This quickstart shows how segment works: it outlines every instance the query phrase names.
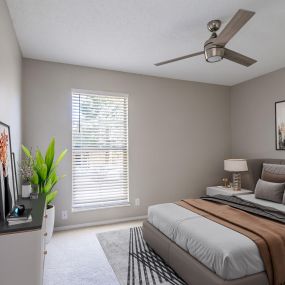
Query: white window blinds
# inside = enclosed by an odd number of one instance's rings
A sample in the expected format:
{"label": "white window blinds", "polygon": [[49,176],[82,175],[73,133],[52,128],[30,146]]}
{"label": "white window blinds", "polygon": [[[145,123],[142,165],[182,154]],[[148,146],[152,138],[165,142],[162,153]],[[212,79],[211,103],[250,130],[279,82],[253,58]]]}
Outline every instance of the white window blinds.
{"label": "white window blinds", "polygon": [[128,186],[128,97],[125,95],[107,95],[98,93],[84,92],[72,92],[72,164],[73,208],[93,208],[113,206],[128,203],[129,199]]}

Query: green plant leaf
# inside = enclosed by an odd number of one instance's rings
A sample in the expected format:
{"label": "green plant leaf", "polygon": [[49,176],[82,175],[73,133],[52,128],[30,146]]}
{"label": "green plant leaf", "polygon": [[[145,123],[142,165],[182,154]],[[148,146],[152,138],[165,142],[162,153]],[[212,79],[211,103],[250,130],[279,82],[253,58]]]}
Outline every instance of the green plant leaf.
{"label": "green plant leaf", "polygon": [[55,163],[53,163],[53,164],[50,171],[51,172],[56,170],[59,164],[65,156],[67,154],[68,150],[66,148],[59,156],[57,159]]}
{"label": "green plant leaf", "polygon": [[31,153],[28,148],[23,145],[22,144],[22,149],[25,154],[25,155],[31,159],[33,159],[32,155],[31,154]]}
{"label": "green plant leaf", "polygon": [[54,170],[50,172],[47,178],[47,182],[49,180],[54,181],[57,175],[56,176],[56,171],[54,168]]}
{"label": "green plant leaf", "polygon": [[37,173],[39,180],[40,189],[44,184],[45,180],[47,176],[47,167],[44,160],[42,155],[39,149],[36,150],[36,151],[34,163],[34,168]]}
{"label": "green plant leaf", "polygon": [[52,181],[52,188],[56,183],[57,185],[57,183],[59,180],[58,176],[56,174],[54,178]]}
{"label": "green plant leaf", "polygon": [[42,179],[40,180],[45,181],[47,176],[47,167],[45,163],[44,163],[40,165],[37,170],[38,176]]}
{"label": "green plant leaf", "polygon": [[45,162],[47,166],[47,173],[49,173],[53,163],[55,151],[55,140],[56,139],[52,138],[49,145],[47,150],[46,153],[45,158]]}
{"label": "green plant leaf", "polygon": [[33,171],[33,175],[31,179],[31,183],[35,185],[38,185],[39,183],[39,178],[36,171]]}
{"label": "green plant leaf", "polygon": [[47,193],[46,200],[47,204],[49,204],[54,200],[58,193],[58,191],[54,191],[52,192],[48,194]]}
{"label": "green plant leaf", "polygon": [[38,185],[42,184],[41,183],[41,178],[39,174],[40,170],[38,166],[35,164],[34,164],[33,168],[34,170],[34,174],[35,172],[38,178]]}
{"label": "green plant leaf", "polygon": [[39,168],[42,164],[46,163],[45,162],[41,153],[39,149],[36,150],[36,154],[35,161],[36,159],[36,164]]}
{"label": "green plant leaf", "polygon": [[48,180],[50,181],[46,181],[48,182],[44,185],[43,190],[44,193],[48,193],[51,192],[52,186],[53,186],[51,180]]}
{"label": "green plant leaf", "polygon": [[44,187],[44,191],[45,193],[50,192],[58,181],[59,180],[55,170],[54,171],[50,173],[50,174],[46,180],[46,185]]}
{"label": "green plant leaf", "polygon": [[68,151],[66,148],[62,153],[61,151],[61,153],[57,159],[55,163],[55,167],[57,167],[62,160],[64,158]]}

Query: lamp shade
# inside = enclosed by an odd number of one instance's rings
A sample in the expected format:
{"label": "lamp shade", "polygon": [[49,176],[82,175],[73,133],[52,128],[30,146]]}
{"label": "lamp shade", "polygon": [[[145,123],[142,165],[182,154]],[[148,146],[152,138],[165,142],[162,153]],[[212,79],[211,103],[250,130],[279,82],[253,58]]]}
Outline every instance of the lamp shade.
{"label": "lamp shade", "polygon": [[241,172],[248,171],[247,161],[244,159],[226,159],[228,160],[224,160],[224,169],[225,171],[234,172]]}

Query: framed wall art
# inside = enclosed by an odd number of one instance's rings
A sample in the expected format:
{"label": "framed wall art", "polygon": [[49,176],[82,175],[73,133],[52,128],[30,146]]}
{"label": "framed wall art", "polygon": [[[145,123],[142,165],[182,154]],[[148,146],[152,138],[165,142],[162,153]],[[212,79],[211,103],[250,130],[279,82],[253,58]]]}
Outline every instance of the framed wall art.
{"label": "framed wall art", "polygon": [[18,183],[18,178],[16,165],[15,158],[15,154],[16,153],[12,152],[12,164],[13,174],[14,190],[14,198],[16,202],[18,199],[19,194]]}
{"label": "framed wall art", "polygon": [[6,216],[15,204],[15,198],[13,173],[12,156],[10,127],[6,124],[0,121],[0,169],[1,169],[0,173],[0,177],[1,181],[0,180],[2,198],[3,204],[2,215]]}

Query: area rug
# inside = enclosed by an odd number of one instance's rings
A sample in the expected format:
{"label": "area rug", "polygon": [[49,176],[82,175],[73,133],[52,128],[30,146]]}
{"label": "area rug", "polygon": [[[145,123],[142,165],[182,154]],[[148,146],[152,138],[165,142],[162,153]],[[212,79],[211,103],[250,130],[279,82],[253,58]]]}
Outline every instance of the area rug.
{"label": "area rug", "polygon": [[132,229],[101,233],[97,234],[97,237],[104,251],[107,258],[121,285],[154,285],[159,284],[186,285],[186,283],[178,277],[174,271],[168,266],[164,262],[146,243],[143,238],[141,227],[131,228]]}
{"label": "area rug", "polygon": [[[45,258],[44,279],[44,285],[120,285],[114,272],[96,236],[96,233],[90,228],[76,230],[55,232],[51,241],[47,246],[48,253]],[[30,285],[28,284],[21,284],[24,285]],[[0,282],[1,285],[4,285]]]}

